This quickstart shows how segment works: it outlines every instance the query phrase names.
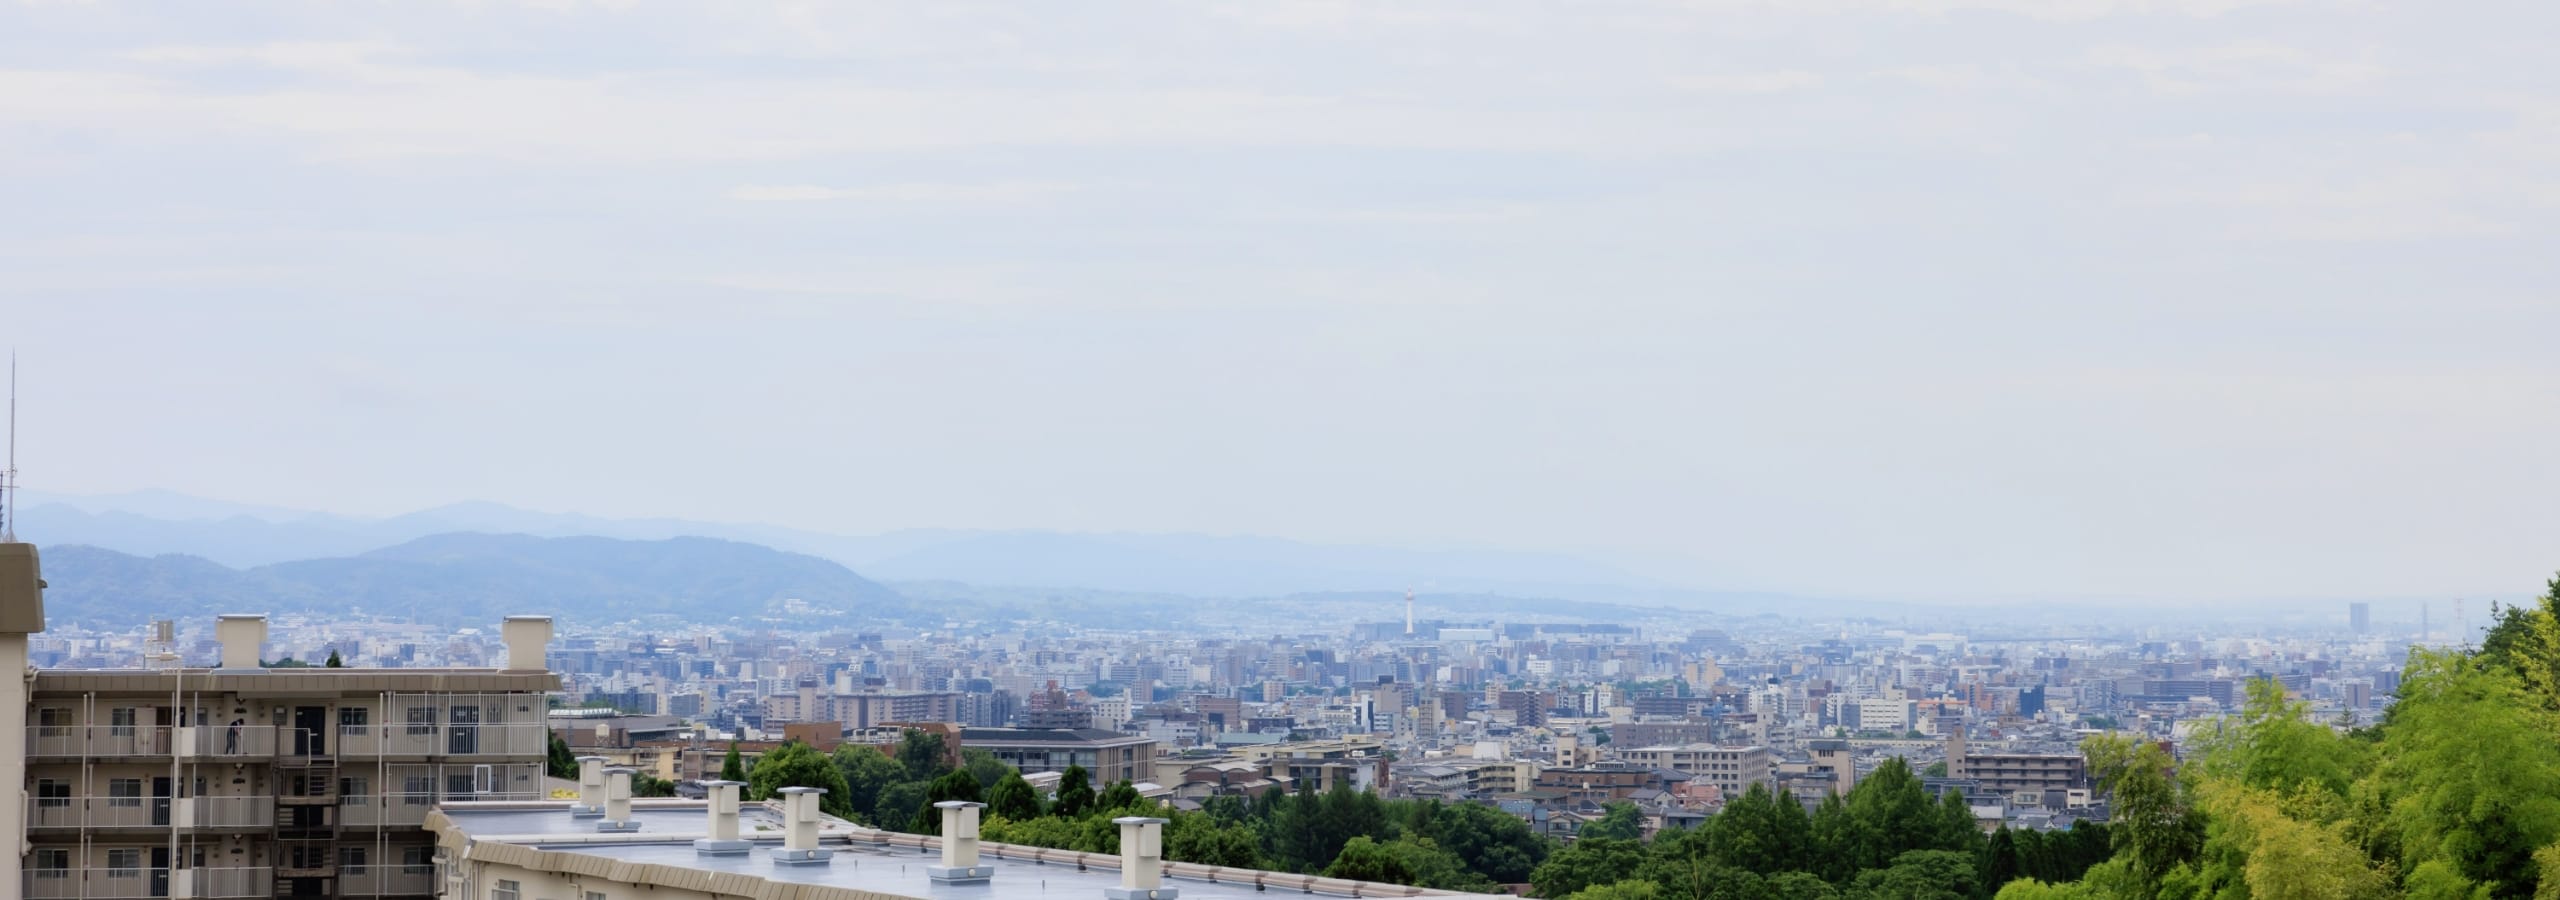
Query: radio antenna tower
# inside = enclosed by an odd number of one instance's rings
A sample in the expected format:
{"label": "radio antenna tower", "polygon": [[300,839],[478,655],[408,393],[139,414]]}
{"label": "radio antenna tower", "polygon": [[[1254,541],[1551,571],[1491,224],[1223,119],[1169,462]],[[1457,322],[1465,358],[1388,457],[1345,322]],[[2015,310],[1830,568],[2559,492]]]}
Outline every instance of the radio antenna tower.
{"label": "radio antenna tower", "polygon": [[1414,592],[1409,588],[1405,596],[1405,633],[1409,639],[1415,632],[1414,601]]}
{"label": "radio antenna tower", "polygon": [[16,543],[14,507],[17,471],[15,465],[15,427],[17,372],[16,357],[13,349],[10,360],[10,384],[8,410],[7,460],[4,468],[0,468],[0,543]]}

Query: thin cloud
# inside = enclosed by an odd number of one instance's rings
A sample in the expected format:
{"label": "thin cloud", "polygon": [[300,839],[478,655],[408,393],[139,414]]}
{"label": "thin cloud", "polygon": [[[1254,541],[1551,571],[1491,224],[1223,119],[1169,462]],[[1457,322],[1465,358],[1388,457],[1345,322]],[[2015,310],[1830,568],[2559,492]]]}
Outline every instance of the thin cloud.
{"label": "thin cloud", "polygon": [[1050,198],[1080,190],[1077,184],[1041,181],[1014,181],[985,183],[904,183],[848,187],[831,187],[808,184],[769,185],[741,185],[725,193],[728,199],[755,202],[857,201],[914,204],[1010,205]]}

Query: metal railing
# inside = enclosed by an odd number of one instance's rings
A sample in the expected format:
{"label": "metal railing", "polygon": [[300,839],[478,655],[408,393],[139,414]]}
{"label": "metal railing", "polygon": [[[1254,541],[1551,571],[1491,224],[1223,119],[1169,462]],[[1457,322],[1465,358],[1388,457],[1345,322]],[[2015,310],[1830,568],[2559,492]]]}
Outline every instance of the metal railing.
{"label": "metal railing", "polygon": [[180,744],[190,756],[223,758],[271,757],[275,755],[281,729],[271,725],[241,725],[213,724],[180,728]]}
{"label": "metal railing", "polygon": [[28,824],[32,828],[78,828],[167,827],[173,823],[173,809],[169,798],[139,797],[58,797],[54,798],[30,798]]}
{"label": "metal railing", "polygon": [[177,880],[185,885],[184,896],[201,900],[218,900],[225,898],[271,897],[273,893],[272,869],[265,867],[181,869],[176,875]]}
{"label": "metal railing", "polygon": [[23,874],[21,896],[29,900],[120,900],[170,896],[170,870],[138,867],[121,869],[105,868],[79,869],[30,869]]}
{"label": "metal railing", "polygon": [[543,722],[476,724],[437,723],[349,725],[337,729],[338,754],[345,756],[534,756],[546,753],[549,747],[548,725]]}
{"label": "metal railing", "polygon": [[445,801],[493,801],[526,802],[549,799],[541,792],[510,792],[491,791],[465,794],[404,793],[340,796],[338,807],[340,824],[344,827],[414,826],[423,824],[429,810]]}
{"label": "metal railing", "polygon": [[263,796],[226,796],[170,799],[161,797],[109,797],[29,798],[27,826],[35,829],[68,828],[261,828],[273,826],[274,799]]}
{"label": "metal railing", "polygon": [[434,867],[430,865],[376,865],[339,868],[338,888],[341,896],[418,895],[433,893],[435,889]]}
{"label": "metal railing", "polygon": [[167,756],[173,752],[173,729],[167,726],[117,725],[57,726],[36,725],[27,727],[27,755],[31,757],[106,757]]}

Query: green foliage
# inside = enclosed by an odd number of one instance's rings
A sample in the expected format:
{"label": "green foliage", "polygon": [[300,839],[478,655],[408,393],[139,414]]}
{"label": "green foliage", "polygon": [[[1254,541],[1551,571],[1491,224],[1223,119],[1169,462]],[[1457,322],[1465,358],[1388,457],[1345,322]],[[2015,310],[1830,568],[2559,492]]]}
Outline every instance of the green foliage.
{"label": "green foliage", "polygon": [[1035,818],[1043,814],[1041,800],[1037,792],[1019,773],[1008,768],[1006,774],[988,792],[989,815],[1020,821]]}
{"label": "green foliage", "polygon": [[955,769],[927,784],[924,799],[914,810],[910,811],[906,829],[912,833],[932,835],[939,834],[941,811],[933,805],[949,801],[984,802],[978,781],[973,774],[964,769]]}
{"label": "green foliage", "polygon": [[322,667],[329,668],[344,668],[344,662],[338,650],[332,648]]}
{"label": "green foliage", "polygon": [[1945,850],[1913,850],[1898,855],[1889,867],[1862,871],[1852,886],[1851,895],[1859,897],[1892,898],[1896,900],[1970,900],[1981,888],[1976,858],[1971,854]]}
{"label": "green foliage", "polygon": [[557,731],[551,731],[549,735],[548,748],[546,759],[546,772],[550,777],[573,780],[579,777],[579,767],[574,754],[563,736]]}
{"label": "green foliage", "polygon": [[1814,846],[1812,821],[1795,799],[1777,797],[1764,784],[1754,783],[1739,797],[1730,801],[1705,829],[1708,853],[1718,862],[1762,875],[1806,869],[1811,861],[1809,855]]}
{"label": "green foliage", "polygon": [[1142,810],[1151,812],[1152,804],[1145,800],[1129,780],[1124,779],[1109,786],[1097,798],[1097,809],[1114,814],[1125,814],[1129,811]]}
{"label": "green foliage", "polygon": [[1646,862],[1645,846],[1630,840],[1582,838],[1557,851],[1533,871],[1530,881],[1535,896],[1545,898],[1562,898],[1593,886],[1613,883],[1640,869]]}
{"label": "green foliage", "polygon": [[1436,800],[1414,803],[1401,821],[1406,832],[1426,837],[1457,857],[1463,866],[1497,884],[1528,883],[1532,871],[1547,858],[1554,844],[1533,831],[1526,822],[1489,805],[1474,803],[1443,804]]}
{"label": "green foliage", "polygon": [[748,779],[748,798],[756,800],[770,799],[783,787],[816,787],[828,791],[821,799],[821,810],[827,814],[842,817],[851,817],[853,812],[844,778],[827,756],[799,741],[791,741],[762,756]]}
{"label": "green foliage", "polygon": [[907,780],[905,767],[875,747],[856,744],[838,745],[831,755],[832,762],[845,779],[848,790],[848,804],[862,820],[885,827],[878,814],[882,792],[889,787]]}
{"label": "green foliage", "polygon": [[885,830],[908,831],[914,823],[915,813],[926,806],[930,782],[920,781],[897,781],[884,786],[879,792],[871,818],[874,826]]}
{"label": "green foliage", "polygon": [[979,780],[981,789],[992,789],[1001,779],[1010,774],[1018,775],[1013,768],[995,757],[992,753],[980,748],[964,748],[962,752],[963,767]]}
{"label": "green foliage", "polygon": [[747,780],[747,773],[742,761],[737,742],[732,741],[729,746],[720,771],[719,780],[743,782]]}
{"label": "green foliage", "polygon": [[947,759],[945,741],[943,735],[907,728],[902,734],[902,739],[897,751],[898,761],[905,767],[907,780],[929,782],[952,770]]}
{"label": "green foliage", "polygon": [[1606,804],[1601,818],[1583,826],[1577,834],[1578,839],[1639,840],[1643,837],[1643,821],[1640,810],[1632,803],[1620,801]]}
{"label": "green foliage", "polygon": [[1250,827],[1236,822],[1223,822],[1206,813],[1177,812],[1171,815],[1165,837],[1166,858],[1178,861],[1239,868],[1260,868],[1264,866],[1259,837]]}
{"label": "green foliage", "polygon": [[1429,840],[1408,835],[1380,843],[1366,834],[1349,839],[1321,874],[1328,877],[1375,881],[1450,890],[1490,890],[1494,885],[1481,876],[1465,870],[1454,856],[1432,844]]}
{"label": "green foliage", "polygon": [[[2499,898],[2531,896],[2541,875],[2532,854],[2560,838],[2560,745],[2553,741],[2560,728],[2544,705],[2529,697],[2517,676],[2499,667],[2476,666],[2461,654],[2413,651],[2383,747],[2377,794],[2387,807],[2386,821],[2414,890],[2419,868],[2440,861],[2455,875]],[[2430,884],[2450,884],[2442,874],[2430,874]]]}
{"label": "green foliage", "polygon": [[1095,808],[1096,797],[1091,784],[1091,776],[1081,765],[1071,764],[1061,774],[1055,800],[1051,808],[1051,814],[1063,818],[1072,819],[1079,818]]}
{"label": "green foliage", "polygon": [[644,798],[671,798],[677,796],[675,781],[659,778],[642,773],[634,774],[632,786],[633,796]]}
{"label": "green foliage", "polygon": [[2196,858],[2204,839],[2203,821],[2193,810],[2187,787],[2173,777],[2174,761],[2159,745],[2118,735],[2098,735],[2084,741],[2082,748],[2092,774],[2114,803],[2110,832],[2137,890],[2146,895],[2153,894],[2171,870]]}
{"label": "green foliage", "polygon": [[1591,887],[1570,895],[1570,900],[1658,900],[1662,894],[1660,886],[1651,881],[1633,880]]}

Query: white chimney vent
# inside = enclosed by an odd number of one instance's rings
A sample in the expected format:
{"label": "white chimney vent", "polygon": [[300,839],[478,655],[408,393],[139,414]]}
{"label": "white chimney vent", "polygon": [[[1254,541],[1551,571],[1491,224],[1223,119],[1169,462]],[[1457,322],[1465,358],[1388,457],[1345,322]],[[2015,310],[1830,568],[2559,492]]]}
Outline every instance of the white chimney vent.
{"label": "white chimney vent", "polygon": [[706,788],[709,819],[707,837],[693,842],[698,853],[708,855],[744,854],[752,848],[752,842],[740,838],[740,793],[745,783],[736,781],[710,780],[701,783]]}
{"label": "white chimney vent", "polygon": [[605,767],[609,760],[601,756],[583,756],[576,759],[578,766],[578,798],[571,806],[570,811],[573,818],[590,818],[603,816],[606,793]]}
{"label": "white chimney vent", "polygon": [[1105,887],[1104,893],[1109,900],[1174,900],[1178,895],[1178,889],[1162,887],[1162,827],[1169,820],[1162,818],[1130,816],[1113,819],[1120,829],[1121,879],[1118,887]]}
{"label": "white chimney vent", "polygon": [[811,787],[785,787],[777,791],[784,795],[786,826],[784,847],[771,851],[771,858],[778,864],[827,864],[833,851],[817,847],[820,798],[826,793],[826,789]]}
{"label": "white chimney vent", "polygon": [[605,769],[606,782],[604,819],[597,824],[597,832],[635,832],[640,830],[640,824],[631,820],[632,779],[634,770],[625,766]]}
{"label": "white chimney vent", "polygon": [[983,803],[956,800],[939,802],[933,805],[940,811],[941,851],[941,864],[926,866],[930,880],[946,883],[970,883],[987,881],[992,877],[993,866],[981,865],[979,855],[979,819]]}

